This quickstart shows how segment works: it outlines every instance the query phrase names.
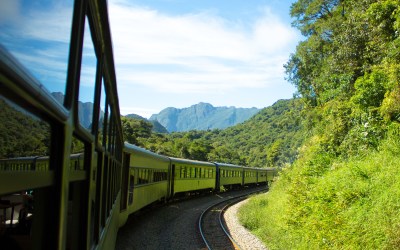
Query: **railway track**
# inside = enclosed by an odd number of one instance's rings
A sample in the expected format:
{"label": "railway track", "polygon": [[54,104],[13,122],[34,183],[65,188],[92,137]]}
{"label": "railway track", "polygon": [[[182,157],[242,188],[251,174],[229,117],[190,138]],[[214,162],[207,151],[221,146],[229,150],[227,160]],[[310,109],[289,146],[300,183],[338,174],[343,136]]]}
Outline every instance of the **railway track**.
{"label": "railway track", "polygon": [[245,199],[250,195],[261,191],[257,191],[251,193],[234,197],[231,198],[212,205],[203,211],[199,218],[198,225],[200,234],[203,241],[207,249],[212,250],[239,250],[241,249],[239,245],[233,238],[226,227],[223,217],[226,210],[231,206]]}
{"label": "railway track", "polygon": [[207,249],[199,233],[198,225],[200,214],[209,207],[218,203],[218,202],[240,196],[247,195],[256,191],[263,192],[267,190],[264,186],[246,189],[226,192],[204,196],[200,196],[173,202],[142,211],[131,216],[126,225],[119,230],[116,248],[117,250],[152,249],[156,250],[161,249]]}
{"label": "railway track", "polygon": [[234,240],[226,229],[222,217],[223,217],[223,213],[227,207],[234,203],[238,202],[244,199],[244,196],[239,198],[233,198],[228,201],[224,201],[217,204],[211,206],[204,211],[201,215],[199,219],[199,231],[207,249],[213,250],[217,250],[222,249],[229,250],[233,249],[235,250],[240,249],[238,245]]}

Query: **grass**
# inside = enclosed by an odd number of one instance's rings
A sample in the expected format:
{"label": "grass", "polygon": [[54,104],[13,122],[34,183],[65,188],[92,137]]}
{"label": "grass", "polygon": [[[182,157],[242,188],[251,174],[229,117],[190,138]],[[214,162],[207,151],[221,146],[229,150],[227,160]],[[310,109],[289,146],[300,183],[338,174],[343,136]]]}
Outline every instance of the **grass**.
{"label": "grass", "polygon": [[400,143],[397,138],[383,141],[378,150],[371,151],[363,157],[355,156],[346,160],[340,159],[322,160],[323,164],[318,165],[318,160],[314,161],[309,159],[325,159],[320,152],[316,152],[312,155],[299,160],[291,167],[285,170],[275,182],[268,193],[251,198],[249,202],[240,209],[239,216],[242,223],[265,242],[270,249],[400,249]]}

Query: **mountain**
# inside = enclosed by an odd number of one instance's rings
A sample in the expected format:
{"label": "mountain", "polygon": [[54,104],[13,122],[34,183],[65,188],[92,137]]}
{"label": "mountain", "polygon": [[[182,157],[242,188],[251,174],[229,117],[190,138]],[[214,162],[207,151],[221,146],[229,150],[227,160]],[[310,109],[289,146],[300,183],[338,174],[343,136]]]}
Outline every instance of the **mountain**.
{"label": "mountain", "polygon": [[[86,128],[90,128],[92,124],[93,110],[93,105],[95,105],[91,102],[84,102],[78,101],[78,114],[79,120],[82,126]],[[64,100],[64,94],[60,92],[54,92],[50,94],[61,104],[63,104]],[[101,111],[101,116],[103,116],[105,112]]]}
{"label": "mountain", "polygon": [[168,133],[167,129],[157,121],[155,120],[149,120],[143,117],[136,114],[129,114],[124,117],[126,117],[134,119],[142,120],[148,122],[150,122],[152,125],[153,126],[152,131],[158,133]]}
{"label": "mountain", "polygon": [[208,103],[200,103],[187,108],[179,109],[171,107],[164,109],[158,114],[153,114],[149,119],[153,121],[157,121],[162,125],[170,132],[178,132],[194,130],[222,129],[244,122],[260,111],[256,108],[217,107],[215,107]]}

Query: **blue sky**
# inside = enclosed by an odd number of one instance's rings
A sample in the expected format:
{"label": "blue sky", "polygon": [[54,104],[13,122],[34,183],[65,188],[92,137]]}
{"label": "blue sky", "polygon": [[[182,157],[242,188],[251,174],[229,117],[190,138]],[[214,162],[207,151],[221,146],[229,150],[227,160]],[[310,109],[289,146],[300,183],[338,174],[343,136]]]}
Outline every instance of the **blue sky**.
{"label": "blue sky", "polygon": [[[290,26],[289,7],[293,1],[275,0],[109,0],[108,2],[121,114],[135,113],[147,117],[167,107],[183,108],[202,102],[208,102],[215,106],[255,107],[262,108],[270,105],[279,99],[292,97],[295,90],[293,86],[286,81],[283,66],[301,38],[300,33]],[[71,1],[57,0],[53,1],[3,0],[0,3],[0,42],[15,55],[50,92],[57,91],[64,92],[67,66],[72,9]],[[84,56],[81,76],[83,93],[80,97],[80,101],[93,101],[93,83],[95,68],[93,45],[89,36],[85,35]]]}
{"label": "blue sky", "polygon": [[279,99],[292,97],[295,90],[293,86],[284,80],[284,72],[283,65],[288,59],[300,39],[300,35],[290,24],[289,8],[293,1],[275,0],[164,0],[122,1],[114,0],[109,2],[109,11],[117,75],[121,114],[135,113],[147,117],[167,107],[184,108],[200,102],[208,102],[215,106],[255,107],[262,108],[270,105]]}

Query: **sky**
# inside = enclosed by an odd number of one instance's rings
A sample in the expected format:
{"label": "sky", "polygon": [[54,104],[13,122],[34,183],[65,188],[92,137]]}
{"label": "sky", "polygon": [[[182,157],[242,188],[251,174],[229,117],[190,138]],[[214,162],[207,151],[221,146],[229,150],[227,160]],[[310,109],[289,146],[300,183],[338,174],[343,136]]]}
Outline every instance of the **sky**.
{"label": "sky", "polygon": [[296,89],[285,80],[284,66],[300,39],[300,33],[291,27],[289,11],[292,1],[278,0],[128,0],[122,1],[112,0],[109,4],[110,21],[114,50],[121,114],[135,113],[147,117],[167,107],[185,108],[203,101],[216,106],[255,107],[260,108],[269,106],[280,99],[291,98]]}
{"label": "sky", "polygon": [[[269,106],[278,100],[292,97],[296,89],[286,81],[283,66],[301,38],[300,33],[291,27],[289,11],[292,0],[119,0],[108,0],[109,15],[112,37],[121,115],[135,113],[147,118],[167,107],[185,108],[203,101],[216,106],[255,107],[260,108]],[[51,92],[65,92],[65,84],[72,17],[72,2],[63,0],[48,1],[14,0],[1,0],[0,5],[0,41],[38,80],[38,84],[42,84]],[[81,77],[81,102],[93,101],[93,81],[95,73],[96,61],[88,28],[86,26]]]}

